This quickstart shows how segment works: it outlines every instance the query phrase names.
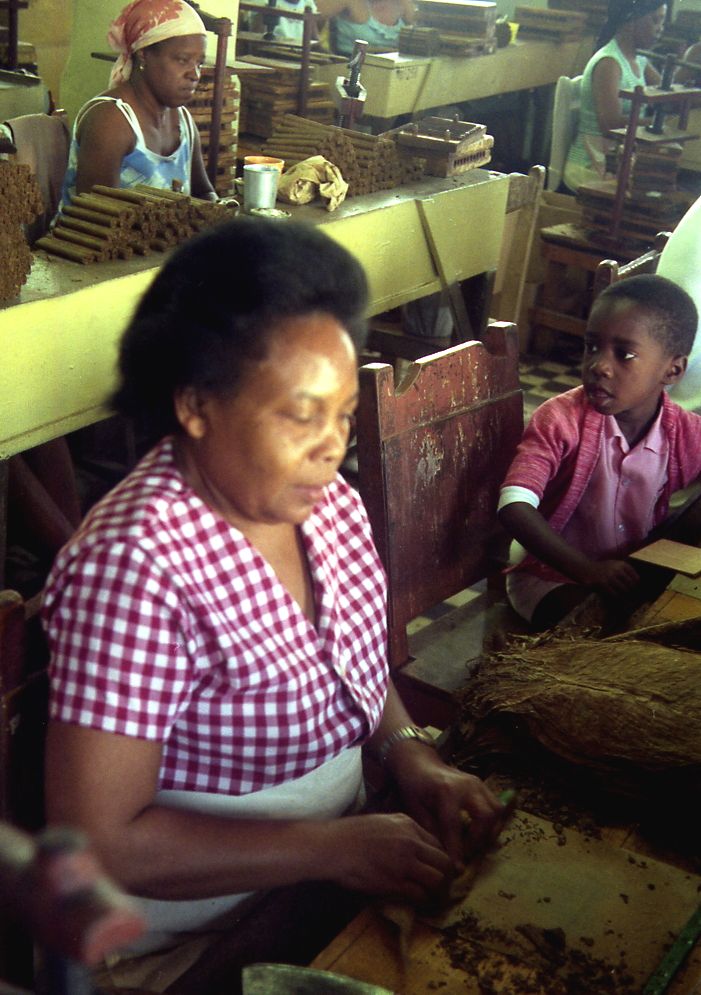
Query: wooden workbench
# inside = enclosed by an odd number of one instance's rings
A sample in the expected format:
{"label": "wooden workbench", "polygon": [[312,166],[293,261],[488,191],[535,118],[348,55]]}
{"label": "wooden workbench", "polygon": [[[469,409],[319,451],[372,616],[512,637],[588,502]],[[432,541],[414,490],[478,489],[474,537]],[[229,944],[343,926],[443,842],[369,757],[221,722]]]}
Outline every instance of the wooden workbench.
{"label": "wooden workbench", "polygon": [[[613,940],[605,962],[622,965],[638,983],[590,988],[587,995],[638,993],[659,966],[665,953],[699,907],[701,878],[689,871],[689,862],[640,832],[639,825],[621,820],[594,820],[576,831],[517,811],[514,825],[502,831],[503,848],[479,865],[471,892],[461,905],[441,922],[416,920],[403,955],[397,927],[382,914],[380,905],[368,905],[314,960],[311,966],[380,986],[398,995],[421,995],[434,990],[446,995],[520,995],[527,990],[532,995],[559,995],[564,990],[541,969],[534,968],[527,942],[518,953],[521,922],[543,929],[562,929],[569,947],[594,955]],[[701,581],[677,574],[645,614],[645,625],[701,616]],[[661,995],[697,995],[701,990],[701,945],[697,942],[676,974],[654,990]],[[441,930],[467,914],[459,943]],[[568,797],[577,810],[576,787],[584,782],[570,780]],[[505,782],[487,778],[496,792]],[[533,779],[539,782],[548,776],[540,769]],[[586,990],[579,983],[566,994]],[[515,844],[516,858],[509,858],[509,851]]]}
{"label": "wooden workbench", "polygon": [[[364,114],[386,120],[404,114],[415,114],[436,107],[555,84],[560,75],[574,76],[581,72],[592,52],[592,38],[586,37],[581,40],[561,43],[536,40],[517,41],[488,55],[465,57],[439,55],[434,57],[401,55],[397,52],[367,55],[362,69],[361,80],[368,92]],[[339,74],[339,66],[333,65],[315,67],[315,78],[333,83]]]}
{"label": "wooden workbench", "polygon": [[[137,260],[82,266],[39,255],[18,300],[0,308],[0,461],[37,444],[97,421],[105,415],[104,402],[114,384],[117,342],[137,301],[155,275],[163,257],[153,255]],[[480,170],[447,179],[436,178],[389,192],[351,199],[332,214],[315,205],[290,209],[296,218],[317,224],[360,259],[369,278],[372,315],[441,289],[436,255],[451,280],[461,280],[496,268],[500,250],[509,180],[506,175]]]}

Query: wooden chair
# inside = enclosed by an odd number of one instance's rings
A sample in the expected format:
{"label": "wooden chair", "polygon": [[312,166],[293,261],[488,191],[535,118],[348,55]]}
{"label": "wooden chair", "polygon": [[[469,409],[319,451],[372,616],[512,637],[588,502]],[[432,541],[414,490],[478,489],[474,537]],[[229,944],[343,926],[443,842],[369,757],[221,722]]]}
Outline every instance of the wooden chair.
{"label": "wooden chair", "polygon": [[576,136],[580,112],[582,75],[573,78],[560,76],[555,87],[552,118],[551,148],[547,174],[547,191],[557,191],[562,184],[565,164],[569,150]]}
{"label": "wooden chair", "polygon": [[[48,699],[47,652],[38,619],[39,597],[25,602],[16,591],[0,590],[0,819],[22,829],[34,832],[43,825],[43,761]],[[17,984],[31,985],[33,972],[33,948],[29,934],[16,924],[1,922],[0,927],[0,977]]]}
{"label": "wooden chair", "polygon": [[602,260],[595,271],[593,293],[594,300],[607,286],[631,276],[649,273],[655,273],[662,252],[671,236],[671,232],[662,232],[657,235],[652,249],[627,263],[621,265],[617,261],[610,259]]}
{"label": "wooden chair", "polygon": [[495,323],[488,328],[483,342],[471,341],[414,362],[395,390],[392,366],[375,363],[360,368],[360,399],[357,428],[359,488],[367,508],[377,548],[385,566],[389,581],[388,652],[391,669],[398,670],[410,660],[406,625],[411,619],[497,570],[494,555],[500,533],[496,514],[498,491],[523,430],[523,406],[518,374],[518,341],[515,325]]}

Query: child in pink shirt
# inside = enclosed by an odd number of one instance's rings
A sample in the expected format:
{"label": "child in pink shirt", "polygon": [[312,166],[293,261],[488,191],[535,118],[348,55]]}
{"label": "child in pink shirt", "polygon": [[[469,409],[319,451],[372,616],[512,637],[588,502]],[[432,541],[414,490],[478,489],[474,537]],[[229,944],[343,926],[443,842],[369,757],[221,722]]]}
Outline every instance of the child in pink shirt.
{"label": "child in pink shirt", "polygon": [[616,283],[603,292],[593,305],[585,334],[582,386],[546,401],[533,414],[502,487],[499,505],[499,520],[527,554],[508,575],[507,588],[512,606],[538,630],[554,625],[594,589],[610,600],[631,597],[640,586],[640,573],[626,557],[666,519],[671,495],[701,476],[701,416],[682,409],[668,398],[665,388],[681,380],[697,327],[696,307],[686,291],[660,276],[638,276]]}

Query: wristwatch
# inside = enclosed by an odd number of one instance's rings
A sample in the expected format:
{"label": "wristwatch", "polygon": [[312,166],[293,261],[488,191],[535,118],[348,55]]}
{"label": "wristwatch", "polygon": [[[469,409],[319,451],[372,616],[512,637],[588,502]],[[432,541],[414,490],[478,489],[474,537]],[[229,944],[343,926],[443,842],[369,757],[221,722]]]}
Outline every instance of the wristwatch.
{"label": "wristwatch", "polygon": [[380,763],[384,765],[391,751],[396,744],[405,740],[416,740],[429,746],[435,748],[435,742],[433,736],[423,728],[413,725],[398,728],[388,735],[382,743],[378,751],[378,758]]}

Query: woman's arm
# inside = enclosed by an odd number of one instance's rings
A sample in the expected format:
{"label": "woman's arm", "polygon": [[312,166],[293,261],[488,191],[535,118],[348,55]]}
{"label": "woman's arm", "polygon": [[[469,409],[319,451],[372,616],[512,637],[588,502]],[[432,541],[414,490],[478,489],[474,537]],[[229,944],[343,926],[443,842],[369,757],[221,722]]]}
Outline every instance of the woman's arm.
{"label": "woman's arm", "polygon": [[515,538],[529,553],[579,584],[598,587],[612,594],[620,594],[633,588],[639,582],[639,576],[630,564],[621,559],[592,560],[571,545],[552,529],[539,510],[524,502],[517,501],[504,506],[499,513],[499,520],[509,534]]}
{"label": "woman's arm", "polygon": [[592,95],[599,128],[602,135],[606,136],[612,129],[627,125],[627,116],[622,113],[619,92],[621,80],[621,69],[615,59],[604,56],[595,66],[592,76]]}
{"label": "woman's arm", "polygon": [[400,0],[400,16],[406,24],[411,24],[414,22],[416,15],[416,11],[413,0]]}
{"label": "woman's arm", "polygon": [[317,6],[319,15],[324,19],[342,15],[351,22],[356,23],[364,23],[368,20],[369,14],[369,6],[367,0],[317,0]]}
{"label": "woman's arm", "polygon": [[48,822],[83,828],[108,871],[129,890],[141,896],[165,899],[188,899],[231,894],[311,880],[329,880],[364,892],[398,896],[414,901],[424,900],[452,871],[452,862],[436,839],[406,815],[367,815],[327,820],[257,820],[228,818],[162,806],[154,802],[161,755],[160,743],[54,722],[50,723],[47,742],[46,803]]}
{"label": "woman's arm", "polygon": [[[408,811],[426,830],[440,839],[456,865],[461,864],[465,857],[465,812],[470,818],[469,836],[470,845],[477,846],[495,838],[502,827],[503,807],[486,785],[478,778],[464,773],[444,763],[433,748],[415,739],[403,739],[393,745],[386,759],[386,768],[397,783]],[[396,730],[414,724],[391,681],[380,725],[367,744],[372,751],[379,751],[388,736]]]}
{"label": "woman's arm", "polygon": [[218,198],[206,171],[203,159],[200,136],[198,131],[193,121],[194,134],[193,151],[191,169],[191,192],[194,197],[215,202]]}
{"label": "woman's arm", "polygon": [[650,61],[648,61],[645,67],[644,73],[646,85],[649,86],[656,86],[661,81],[661,75]]}
{"label": "woman's arm", "polygon": [[135,148],[135,138],[133,130],[120,110],[111,102],[101,102],[88,110],[80,124],[78,134],[79,145],[76,182],[76,193],[90,192],[96,183],[112,187],[119,187],[122,161]]}

